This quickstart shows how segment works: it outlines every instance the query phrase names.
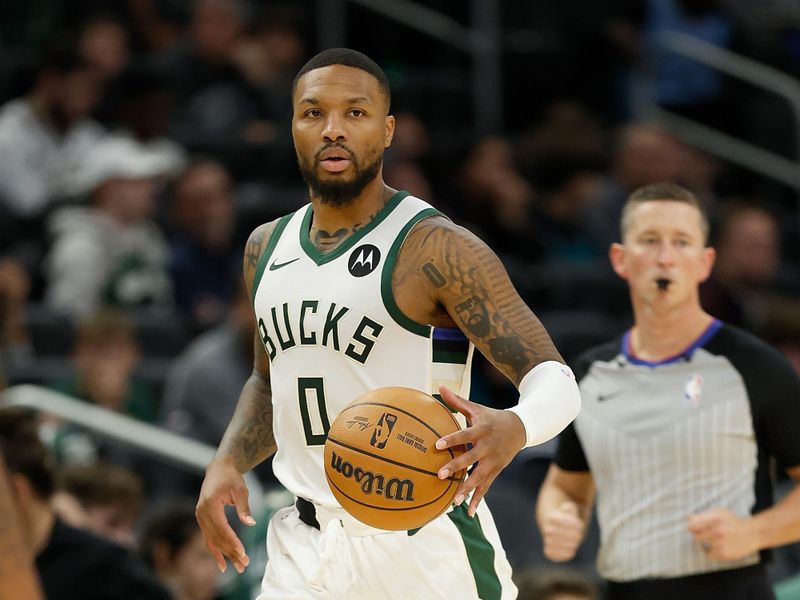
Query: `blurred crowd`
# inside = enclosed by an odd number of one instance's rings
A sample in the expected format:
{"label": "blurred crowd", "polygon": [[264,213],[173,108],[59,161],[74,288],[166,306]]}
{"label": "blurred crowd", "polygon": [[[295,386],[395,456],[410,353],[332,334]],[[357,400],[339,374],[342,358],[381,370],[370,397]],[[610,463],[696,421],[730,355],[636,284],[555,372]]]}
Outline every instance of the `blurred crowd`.
{"label": "blurred crowd", "polygon": [[[307,201],[292,146],[290,89],[295,72],[317,49],[317,2],[305,1],[185,0],[0,2],[0,376],[0,387],[33,382],[215,446],[219,442],[252,363],[252,312],[241,279],[242,246],[253,227],[296,209]],[[541,318],[568,362],[589,346],[615,337],[630,321],[626,289],[608,267],[607,247],[617,239],[621,207],[629,192],[650,182],[673,181],[693,190],[711,215],[718,258],[714,274],[702,289],[704,306],[715,316],[760,335],[790,356],[800,371],[800,208],[797,191],[692,147],[643,116],[648,102],[796,161],[789,109],[773,97],[659,48],[658,36],[666,31],[684,32],[793,76],[800,76],[800,10],[793,0],[754,3],[743,0],[550,0],[499,3],[503,76],[502,128],[480,134],[471,99],[470,64],[462,53],[357,6],[348,7],[347,44],[371,55],[385,68],[392,84],[397,130],[383,170],[387,184],[422,197],[479,234],[499,253],[522,296]],[[200,479],[165,467],[79,427],[49,419],[38,427],[57,468],[51,503],[64,522],[93,531],[139,553],[177,598],[213,599],[219,585],[191,514]],[[534,461],[509,468],[508,485],[496,484],[496,500],[530,516],[508,526],[508,536],[533,530],[533,499],[542,464]],[[501,408],[516,402],[515,389],[478,358],[472,398]],[[542,559],[532,539],[508,544],[513,566],[524,568]],[[467,3],[424,3],[468,24]],[[185,590],[179,582],[182,568],[200,570],[187,578],[203,589]],[[274,485],[268,465],[258,474],[267,486]]]}

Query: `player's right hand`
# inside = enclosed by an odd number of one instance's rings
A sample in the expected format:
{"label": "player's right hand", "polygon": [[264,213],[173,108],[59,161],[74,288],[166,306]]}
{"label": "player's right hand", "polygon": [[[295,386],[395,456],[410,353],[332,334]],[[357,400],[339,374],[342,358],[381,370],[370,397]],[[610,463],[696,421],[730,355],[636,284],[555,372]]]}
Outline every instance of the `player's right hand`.
{"label": "player's right hand", "polygon": [[237,572],[241,573],[250,562],[242,543],[228,522],[225,512],[225,505],[234,506],[240,521],[249,527],[256,524],[250,512],[248,498],[249,494],[243,477],[232,464],[223,460],[215,459],[209,465],[202,485],[196,510],[196,517],[207,545],[215,559],[220,571],[225,572],[226,566],[225,556],[229,559]]}
{"label": "player's right hand", "polygon": [[585,525],[579,514],[579,510],[576,503],[568,501],[562,503],[559,507],[553,510],[544,517],[541,528],[544,545],[544,556],[552,561],[561,562],[571,560],[575,555],[584,535]]}

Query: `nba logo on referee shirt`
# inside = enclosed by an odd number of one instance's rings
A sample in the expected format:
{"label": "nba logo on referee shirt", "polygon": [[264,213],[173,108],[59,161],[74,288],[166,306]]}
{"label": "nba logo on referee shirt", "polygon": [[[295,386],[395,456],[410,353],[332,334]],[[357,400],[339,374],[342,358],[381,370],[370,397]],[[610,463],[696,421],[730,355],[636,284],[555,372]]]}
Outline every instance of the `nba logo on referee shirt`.
{"label": "nba logo on referee shirt", "polygon": [[370,445],[382,450],[386,445],[392,430],[397,420],[397,416],[388,412],[382,414],[377,424],[370,441]]}
{"label": "nba logo on referee shirt", "polygon": [[699,374],[693,374],[687,379],[684,390],[684,404],[689,407],[696,407],[699,405],[702,395],[703,377]]}

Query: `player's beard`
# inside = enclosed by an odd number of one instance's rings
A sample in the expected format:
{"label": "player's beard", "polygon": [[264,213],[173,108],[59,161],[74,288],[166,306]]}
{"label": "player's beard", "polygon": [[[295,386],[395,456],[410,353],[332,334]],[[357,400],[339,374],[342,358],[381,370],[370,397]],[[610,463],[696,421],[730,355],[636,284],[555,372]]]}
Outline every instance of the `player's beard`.
{"label": "player's beard", "polygon": [[[363,162],[359,161],[353,152],[342,144],[330,144],[318,152],[311,164],[298,154],[298,163],[299,169],[310,190],[311,196],[318,199],[324,204],[336,207],[342,207],[351,204],[377,176],[381,168],[383,157],[382,151],[377,152]],[[349,154],[354,173],[350,179],[344,179],[343,175],[331,174],[327,180],[322,180],[317,173],[318,158],[322,151],[332,147],[338,147],[346,150]]]}

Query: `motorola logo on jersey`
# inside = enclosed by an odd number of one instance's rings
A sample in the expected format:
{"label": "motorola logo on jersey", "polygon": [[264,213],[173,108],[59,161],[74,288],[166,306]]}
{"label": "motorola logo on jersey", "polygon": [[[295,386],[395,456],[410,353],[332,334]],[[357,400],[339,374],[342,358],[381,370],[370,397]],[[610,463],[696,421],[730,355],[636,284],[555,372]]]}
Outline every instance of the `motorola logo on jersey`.
{"label": "motorola logo on jersey", "polygon": [[387,443],[398,417],[394,414],[386,412],[380,418],[371,437],[370,445],[379,449],[383,449]]}
{"label": "motorola logo on jersey", "polygon": [[380,261],[381,255],[380,251],[376,246],[369,244],[364,244],[353,250],[348,260],[348,269],[351,275],[355,277],[363,277],[374,271],[377,267]]}

